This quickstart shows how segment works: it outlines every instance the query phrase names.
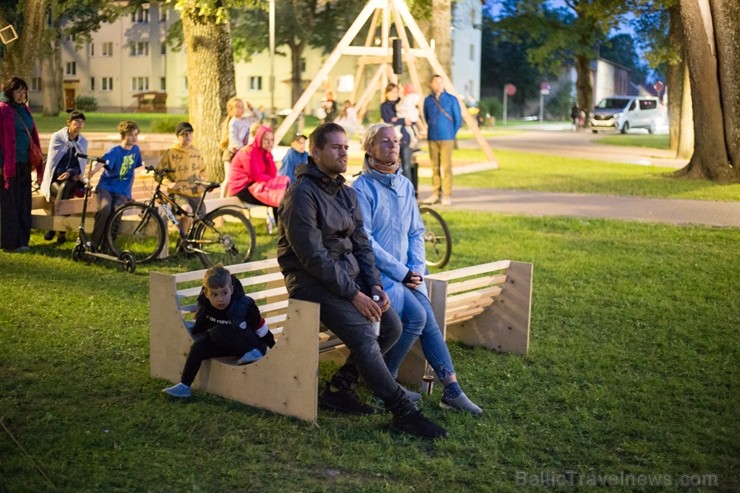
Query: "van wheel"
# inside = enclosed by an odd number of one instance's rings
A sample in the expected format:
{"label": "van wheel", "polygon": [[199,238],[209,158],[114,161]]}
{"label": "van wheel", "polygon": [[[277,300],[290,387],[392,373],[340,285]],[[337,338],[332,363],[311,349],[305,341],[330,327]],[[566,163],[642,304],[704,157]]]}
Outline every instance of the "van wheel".
{"label": "van wheel", "polygon": [[627,122],[625,122],[622,127],[621,132],[622,134],[626,134],[629,130],[629,123]]}
{"label": "van wheel", "polygon": [[654,134],[656,130],[656,123],[653,121],[647,130],[648,130],[649,134]]}
{"label": "van wheel", "polygon": [[592,129],[592,133],[597,134],[598,134],[598,130],[594,129]]}

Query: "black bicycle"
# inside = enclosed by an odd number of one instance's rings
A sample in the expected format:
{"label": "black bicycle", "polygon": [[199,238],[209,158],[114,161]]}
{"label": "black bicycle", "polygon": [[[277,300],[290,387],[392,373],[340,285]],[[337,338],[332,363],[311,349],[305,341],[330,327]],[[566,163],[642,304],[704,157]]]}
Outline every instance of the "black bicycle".
{"label": "black bicycle", "polygon": [[446,223],[439,213],[430,207],[421,205],[419,209],[425,228],[424,240],[425,244],[425,248],[426,262],[428,266],[440,268],[444,267],[450,260],[452,251],[452,242],[450,232]]}
{"label": "black bicycle", "polygon": [[[125,204],[117,208],[111,217],[107,227],[106,237],[110,251],[116,255],[125,250],[132,252],[139,263],[149,262],[157,258],[169,239],[168,230],[161,215],[160,210],[175,227],[179,235],[178,250],[190,254],[196,254],[206,268],[219,262],[228,265],[249,261],[256,244],[255,231],[250,221],[239,211],[229,206],[223,206],[209,212],[202,218],[194,212],[187,212],[161,189],[164,175],[175,170],[167,168],[157,169],[148,165],[147,170],[155,173],[157,185],[151,198],[147,203],[135,202]],[[198,181],[194,184],[204,187],[198,206],[199,211],[203,205],[207,193],[221,185],[216,182],[204,182]],[[187,232],[183,230],[177,217],[186,216],[192,219],[192,224]]]}

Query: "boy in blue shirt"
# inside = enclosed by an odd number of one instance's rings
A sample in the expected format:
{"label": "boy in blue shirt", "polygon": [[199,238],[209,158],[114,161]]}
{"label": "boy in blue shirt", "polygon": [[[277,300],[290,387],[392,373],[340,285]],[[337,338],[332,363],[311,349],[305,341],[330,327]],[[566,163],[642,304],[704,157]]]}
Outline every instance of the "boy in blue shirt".
{"label": "boy in blue shirt", "polygon": [[121,144],[110,149],[102,158],[108,164],[97,163],[88,176],[89,179],[102,168],[105,169],[96,188],[96,193],[98,208],[95,218],[91,240],[93,250],[100,250],[104,243],[105,227],[108,219],[116,207],[132,200],[131,192],[134,178],[134,170],[142,165],[141,152],[137,144],[139,132],[139,128],[134,121],[122,121],[118,127],[121,137]]}
{"label": "boy in blue shirt", "polygon": [[302,164],[305,165],[308,161],[308,153],[306,150],[306,146],[307,136],[300,134],[296,134],[291,143],[291,147],[283,157],[281,167],[278,173],[281,175],[288,176],[290,179],[291,183],[295,181],[295,172],[298,166]]}

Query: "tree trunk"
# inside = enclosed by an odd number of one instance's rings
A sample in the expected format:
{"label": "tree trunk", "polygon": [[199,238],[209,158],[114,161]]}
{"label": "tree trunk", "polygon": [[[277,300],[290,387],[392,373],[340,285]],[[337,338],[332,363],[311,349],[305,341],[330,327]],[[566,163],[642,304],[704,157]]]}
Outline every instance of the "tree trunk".
{"label": "tree trunk", "polygon": [[301,66],[301,61],[302,55],[306,46],[306,40],[294,45],[290,44],[291,52],[292,70],[291,74],[292,88],[292,106],[296,103],[304,91],[303,84]]}
{"label": "tree trunk", "polygon": [[432,30],[431,35],[435,42],[435,53],[440,63],[448,75],[451,75],[452,46],[451,41],[452,9],[450,0],[432,0],[432,13],[431,26]]}
{"label": "tree trunk", "polygon": [[668,63],[666,76],[667,98],[667,108],[669,128],[669,149],[675,152],[679,147],[680,130],[682,103],[684,91],[688,91],[688,87],[685,88],[683,82],[683,72],[686,66],[683,31],[678,6],[674,6],[668,9],[669,17],[669,23],[668,42],[669,46],[674,47],[678,50],[676,58]]}
{"label": "tree trunk", "polygon": [[690,77],[688,64],[685,61],[681,64],[683,68],[681,80],[682,91],[681,100],[676,104],[680,104],[680,117],[678,125],[678,139],[676,153],[676,157],[680,159],[689,159],[692,155],[694,151],[694,127]]}
{"label": "tree trunk", "polygon": [[61,52],[61,30],[52,28],[47,30],[46,34],[50,36],[49,47],[50,51],[41,57],[41,80],[43,92],[43,116],[56,116],[62,111],[62,98],[63,76]]}
{"label": "tree trunk", "polygon": [[692,104],[694,116],[695,148],[688,165],[677,173],[678,176],[687,176],[693,178],[704,178],[714,181],[726,182],[738,179],[737,169],[731,166],[725,135],[725,119],[720,94],[719,68],[714,41],[716,32],[712,23],[710,7],[708,0],[681,0],[679,5],[687,42],[687,56],[692,95]]}
{"label": "tree trunk", "polygon": [[593,107],[593,87],[591,81],[591,77],[590,62],[589,58],[583,55],[576,56],[575,65],[577,75],[576,88],[579,108],[583,109],[588,113]]}
{"label": "tree trunk", "polygon": [[6,46],[6,52],[2,62],[1,71],[2,81],[14,76],[20,77],[29,83],[35,62],[38,57],[38,44],[35,40],[39,33],[43,32],[46,18],[45,14],[47,6],[47,0],[25,0],[23,11],[23,26],[15,26],[19,38]]}
{"label": "tree trunk", "polygon": [[738,84],[740,77],[740,44],[738,44],[738,34],[740,34],[740,3],[736,0],[712,0],[712,14],[715,30],[715,38],[717,46],[717,54],[719,62],[719,78],[722,108],[724,113],[725,125],[724,125],[728,156],[736,171],[740,168],[740,88]]}
{"label": "tree trunk", "polygon": [[183,34],[186,51],[186,71],[187,77],[189,117],[194,129],[194,144],[199,150],[207,165],[208,178],[212,181],[224,181],[224,169],[219,148],[221,121],[225,114],[226,102],[235,95],[235,79],[229,23],[219,22],[215,16],[205,16],[190,8],[183,8],[182,13]]}

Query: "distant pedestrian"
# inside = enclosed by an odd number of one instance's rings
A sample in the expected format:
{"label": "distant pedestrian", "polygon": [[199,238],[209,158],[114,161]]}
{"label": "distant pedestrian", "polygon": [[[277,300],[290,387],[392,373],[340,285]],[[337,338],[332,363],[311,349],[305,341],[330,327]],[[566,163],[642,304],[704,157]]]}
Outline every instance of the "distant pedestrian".
{"label": "distant pedestrian", "polygon": [[573,127],[574,131],[579,129],[578,128],[578,122],[580,115],[580,110],[577,104],[575,103],[574,103],[571,109],[570,117],[571,117],[573,123]]}
{"label": "distant pedestrian", "polygon": [[423,110],[428,129],[429,152],[432,168],[432,197],[425,203],[434,204],[451,205],[452,183],[452,152],[456,134],[462,123],[462,118],[460,105],[456,97],[445,91],[443,78],[439,75],[434,75],[430,81],[431,93],[425,98]]}

